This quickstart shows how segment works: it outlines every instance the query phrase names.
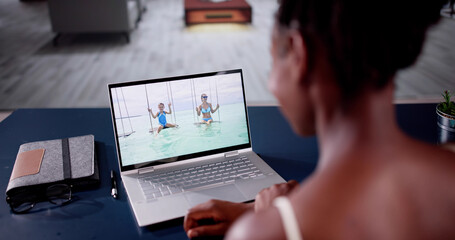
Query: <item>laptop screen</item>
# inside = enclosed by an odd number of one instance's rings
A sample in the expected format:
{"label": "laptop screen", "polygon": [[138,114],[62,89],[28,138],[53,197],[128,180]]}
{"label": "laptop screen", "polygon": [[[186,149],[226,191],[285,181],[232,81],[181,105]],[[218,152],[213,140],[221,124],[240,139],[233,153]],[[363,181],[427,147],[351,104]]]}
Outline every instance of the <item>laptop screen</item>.
{"label": "laptop screen", "polygon": [[187,159],[251,147],[250,140],[242,72],[241,70],[227,71],[169,78],[114,84],[109,85],[110,102],[119,159],[122,171]]}

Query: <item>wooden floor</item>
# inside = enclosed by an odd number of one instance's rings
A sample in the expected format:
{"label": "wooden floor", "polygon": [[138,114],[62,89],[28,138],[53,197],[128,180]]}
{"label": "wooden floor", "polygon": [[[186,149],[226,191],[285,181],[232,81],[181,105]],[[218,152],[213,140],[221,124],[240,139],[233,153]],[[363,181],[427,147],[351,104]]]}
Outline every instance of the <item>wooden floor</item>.
{"label": "wooden floor", "polygon": [[0,122],[1,122],[9,116],[12,112],[10,111],[0,111]]}
{"label": "wooden floor", "polygon": [[[238,68],[244,69],[244,74],[248,104],[273,104],[277,102],[267,90],[267,77],[270,69],[269,42],[270,31],[273,23],[273,15],[277,8],[276,0],[248,0],[253,8],[253,21],[252,25],[222,24],[185,27],[183,17],[183,0],[148,0],[147,5],[148,10],[138,28],[132,34],[130,44],[126,44],[123,37],[118,35],[65,35],[61,38],[59,47],[52,47],[51,42],[53,35],[50,28],[46,2],[23,3],[18,0],[0,0],[0,109],[32,108],[39,107],[108,107],[108,98],[106,85],[110,83],[229,69]],[[444,88],[455,91],[455,21],[451,19],[443,19],[440,24],[431,31],[421,59],[412,69],[401,72],[397,78],[397,99],[436,99]]]}

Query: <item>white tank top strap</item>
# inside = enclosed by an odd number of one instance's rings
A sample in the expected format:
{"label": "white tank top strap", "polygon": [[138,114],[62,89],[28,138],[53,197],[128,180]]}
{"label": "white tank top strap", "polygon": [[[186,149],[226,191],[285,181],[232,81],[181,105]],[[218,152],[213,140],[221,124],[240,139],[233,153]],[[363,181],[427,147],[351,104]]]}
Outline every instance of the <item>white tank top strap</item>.
{"label": "white tank top strap", "polygon": [[277,198],[276,198],[273,203],[273,204],[278,210],[279,211],[286,236],[286,240],[300,240],[304,239],[302,238],[297,219],[293,210],[291,203],[287,197],[282,196]]}

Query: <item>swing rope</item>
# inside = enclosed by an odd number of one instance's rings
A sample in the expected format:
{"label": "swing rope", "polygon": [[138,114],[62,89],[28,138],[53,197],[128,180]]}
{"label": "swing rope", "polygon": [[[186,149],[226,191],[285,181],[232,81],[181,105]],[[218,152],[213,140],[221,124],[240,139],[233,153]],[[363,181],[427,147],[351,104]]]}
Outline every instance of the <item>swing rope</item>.
{"label": "swing rope", "polygon": [[123,135],[124,138],[126,136],[124,128],[123,118],[122,116],[121,109],[118,96],[117,87],[115,90],[117,101],[117,102],[119,109],[120,119],[122,127]]}
{"label": "swing rope", "polygon": [[212,86],[210,79],[209,81],[209,86],[210,98],[210,102],[213,102],[212,97],[212,91],[211,84]]}
{"label": "swing rope", "polygon": [[195,113],[194,97],[194,94],[192,84],[192,79],[190,82],[191,96],[191,100],[193,108],[193,121],[196,122]]}
{"label": "swing rope", "polygon": [[133,130],[130,117],[126,103],[125,98],[123,93],[123,89],[121,87],[120,89],[122,94],[123,100],[127,115],[128,119],[130,124],[131,132],[133,132]]}
{"label": "swing rope", "polygon": [[[197,108],[197,106],[196,94],[195,90],[196,92],[194,80],[192,80],[193,85],[194,97],[194,101]],[[200,120],[199,119],[199,115],[197,115],[197,119],[198,123]]]}
{"label": "swing rope", "polygon": [[[168,82],[165,83],[167,92],[168,103],[172,103],[171,102],[169,95],[169,89]],[[171,110],[170,108],[169,110]]]}
{"label": "swing rope", "polygon": [[[211,84],[212,86],[210,79],[209,81],[209,86],[210,98],[210,102],[213,103],[212,97],[213,95],[212,96],[212,91]],[[211,110],[213,110],[212,108]]]}
{"label": "swing rope", "polygon": [[171,96],[172,104],[172,108],[174,120],[174,124],[177,124],[176,119],[176,114],[175,109],[173,96],[172,91],[172,87],[170,82],[168,82],[169,86],[169,88]]}
{"label": "swing rope", "polygon": [[148,107],[147,111],[149,116],[149,119],[151,127],[151,131],[152,133],[154,132],[153,127],[151,114],[152,114],[149,110],[150,108],[148,94],[147,90],[147,86],[145,84],[144,87],[145,85],[145,90],[147,102],[147,109]]}
{"label": "swing rope", "polygon": [[[219,103],[218,92],[217,83],[217,79],[215,79],[215,88],[216,92],[217,106]],[[217,109],[218,115],[218,120],[221,121],[220,114],[220,110],[219,108]]]}
{"label": "swing rope", "polygon": [[168,103],[172,102],[170,100],[169,93],[169,89],[167,81],[166,83],[166,87],[167,93]]}

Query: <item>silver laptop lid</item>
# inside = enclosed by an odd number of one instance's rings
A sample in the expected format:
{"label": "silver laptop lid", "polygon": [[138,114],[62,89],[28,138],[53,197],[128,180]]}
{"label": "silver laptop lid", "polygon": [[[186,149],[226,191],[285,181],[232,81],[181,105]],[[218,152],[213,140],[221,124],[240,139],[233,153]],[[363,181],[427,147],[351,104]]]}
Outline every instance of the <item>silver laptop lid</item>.
{"label": "silver laptop lid", "polygon": [[[108,85],[112,118],[119,162],[122,172],[172,162],[185,160],[208,155],[243,149],[251,147],[242,69],[174,77],[121,83]],[[211,105],[210,109],[204,107],[198,111],[204,100]],[[206,124],[211,120],[210,125]]]}

